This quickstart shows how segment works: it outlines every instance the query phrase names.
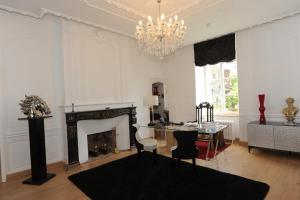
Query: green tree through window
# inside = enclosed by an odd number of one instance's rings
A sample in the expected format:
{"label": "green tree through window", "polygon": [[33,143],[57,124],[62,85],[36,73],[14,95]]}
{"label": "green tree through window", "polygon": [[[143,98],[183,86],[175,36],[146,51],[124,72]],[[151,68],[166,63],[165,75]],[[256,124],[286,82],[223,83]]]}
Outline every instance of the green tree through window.
{"label": "green tree through window", "polygon": [[226,95],[226,108],[231,111],[238,111],[238,108],[237,108],[239,100],[238,102],[238,80],[237,76],[232,76],[231,78],[230,76],[230,80],[232,87],[232,88],[230,92],[230,94]]}

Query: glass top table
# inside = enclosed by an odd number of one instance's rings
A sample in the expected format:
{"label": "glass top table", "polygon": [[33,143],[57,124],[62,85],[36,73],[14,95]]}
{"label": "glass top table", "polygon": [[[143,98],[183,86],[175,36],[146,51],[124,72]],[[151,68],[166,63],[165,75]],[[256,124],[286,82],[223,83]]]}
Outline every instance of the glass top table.
{"label": "glass top table", "polygon": [[199,134],[209,134],[213,135],[218,133],[227,127],[227,125],[217,123],[209,122],[207,123],[186,123],[183,125],[171,125],[165,126],[166,129],[176,131],[198,131]]}
{"label": "glass top table", "polygon": [[[227,125],[222,124],[215,122],[209,122],[201,123],[193,122],[189,122],[182,125],[174,124],[166,125],[158,124],[154,126],[141,126],[144,127],[157,129],[161,129],[165,130],[165,135],[167,131],[198,131],[199,134],[203,134],[208,135],[208,146],[206,154],[206,160],[209,160],[208,157],[209,152],[211,148],[214,149],[214,158],[217,152],[217,148],[219,144],[219,138],[218,134],[222,132],[226,127],[227,129]],[[214,147],[214,138],[216,138],[215,145]]]}

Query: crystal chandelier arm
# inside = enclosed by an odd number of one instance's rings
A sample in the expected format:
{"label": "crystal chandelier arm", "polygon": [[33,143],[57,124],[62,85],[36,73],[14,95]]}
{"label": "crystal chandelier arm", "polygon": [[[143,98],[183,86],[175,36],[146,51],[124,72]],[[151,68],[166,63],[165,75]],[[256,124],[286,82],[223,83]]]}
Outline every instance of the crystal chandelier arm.
{"label": "crystal chandelier arm", "polygon": [[159,8],[159,10],[157,11],[159,11],[158,15],[160,18],[161,14],[161,0],[157,0]]}

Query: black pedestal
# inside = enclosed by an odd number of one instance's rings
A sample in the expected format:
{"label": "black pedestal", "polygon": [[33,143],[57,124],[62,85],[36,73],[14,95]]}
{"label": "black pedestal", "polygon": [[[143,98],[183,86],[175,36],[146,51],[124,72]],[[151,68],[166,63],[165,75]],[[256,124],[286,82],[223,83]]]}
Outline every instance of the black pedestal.
{"label": "black pedestal", "polygon": [[40,185],[47,181],[55,176],[55,174],[48,174],[47,171],[46,159],[45,142],[44,122],[44,118],[39,118],[41,119],[28,119],[29,129],[30,146],[31,166],[31,171],[32,177],[22,182],[24,183],[22,184]]}
{"label": "black pedestal", "polygon": [[57,175],[49,173],[48,173],[47,172],[46,177],[35,179],[31,178],[33,177],[27,179],[23,181],[23,184],[38,185],[40,185],[46,182]]}

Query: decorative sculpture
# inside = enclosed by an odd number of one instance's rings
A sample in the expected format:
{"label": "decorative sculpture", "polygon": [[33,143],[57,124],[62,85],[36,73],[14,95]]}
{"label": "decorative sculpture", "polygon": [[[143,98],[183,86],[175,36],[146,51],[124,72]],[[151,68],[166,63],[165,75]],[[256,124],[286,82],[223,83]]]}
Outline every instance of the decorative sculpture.
{"label": "decorative sculpture", "polygon": [[293,105],[294,101],[295,100],[291,97],[288,97],[286,100],[286,102],[288,106],[289,107],[284,108],[282,111],[282,112],[285,116],[287,120],[288,121],[284,124],[290,126],[294,126],[297,124],[294,122],[297,112],[298,114],[299,109]]}
{"label": "decorative sculpture", "polygon": [[28,118],[19,118],[19,120],[28,120],[29,134],[30,151],[31,165],[31,177],[23,181],[23,184],[40,185],[44,183],[55,176],[55,174],[47,173],[47,171],[45,141],[44,119],[52,117],[50,114],[51,112],[46,102],[39,97],[34,95],[28,95],[30,96],[25,95],[25,99],[21,100],[20,107],[21,105],[21,110]]}
{"label": "decorative sculpture", "polygon": [[258,94],[259,99],[260,107],[259,106],[260,116],[259,123],[262,124],[266,124],[266,120],[264,112],[265,112],[264,101],[265,99],[265,95],[264,94],[260,94],[259,96]]}
{"label": "decorative sculpture", "polygon": [[38,119],[48,115],[51,114],[51,111],[47,104],[44,100],[39,97],[35,95],[28,95],[30,96],[25,95],[25,99],[20,101],[22,102],[19,104],[21,107],[21,111],[31,119],[35,118]]}

